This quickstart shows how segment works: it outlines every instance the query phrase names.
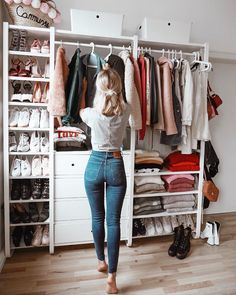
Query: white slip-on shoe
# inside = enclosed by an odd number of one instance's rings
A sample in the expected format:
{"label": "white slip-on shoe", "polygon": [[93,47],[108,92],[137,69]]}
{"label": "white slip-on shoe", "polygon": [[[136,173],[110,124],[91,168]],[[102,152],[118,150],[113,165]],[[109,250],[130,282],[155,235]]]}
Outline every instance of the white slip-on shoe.
{"label": "white slip-on shoe", "polygon": [[172,215],[171,217],[170,215],[170,219],[171,225],[174,231],[175,227],[178,227],[179,225],[176,215]]}
{"label": "white slip-on shoe", "polygon": [[42,240],[41,244],[45,246],[49,245],[49,225],[45,225],[43,230],[42,239]]}
{"label": "white slip-on shoe", "polygon": [[15,157],[12,162],[11,166],[10,173],[13,177],[19,177],[21,174],[21,159],[17,158],[18,157]]}
{"label": "white slip-on shoe", "polygon": [[156,232],[158,235],[162,235],[164,230],[163,227],[162,223],[159,217],[155,217],[154,220],[155,228]]}
{"label": "white slip-on shoe", "polygon": [[17,108],[14,108],[10,110],[9,119],[9,126],[12,127],[17,127],[19,119],[20,113],[20,112],[19,108],[15,107]]}
{"label": "white slip-on shoe", "polygon": [[215,244],[214,233],[214,223],[213,223],[209,221],[207,221],[206,224],[204,231],[201,232],[200,237],[203,239],[208,238],[207,243],[211,245],[214,245]]}
{"label": "white slip-on shoe", "polygon": [[162,218],[161,216],[162,226],[163,224],[164,233],[168,234],[173,232],[173,231],[170,220],[169,216],[163,216]]}
{"label": "white slip-on shoe", "polygon": [[27,157],[22,157],[21,164],[21,175],[24,177],[30,176],[31,174],[31,166],[29,161]]}
{"label": "white slip-on shoe", "polygon": [[43,226],[39,225],[37,225],[33,236],[32,242],[32,246],[37,247],[39,247],[41,245],[43,233]]}
{"label": "white slip-on shoe", "polygon": [[32,175],[35,176],[41,176],[42,174],[42,166],[41,157],[39,156],[34,156],[32,160]]}
{"label": "white slip-on shoe", "polygon": [[29,126],[30,114],[29,109],[27,108],[23,108],[20,112],[18,123],[18,127],[27,127]]}
{"label": "white slip-on shoe", "polygon": [[46,136],[44,132],[43,132],[41,136],[40,143],[40,148],[41,152],[45,153],[49,152],[49,140],[47,136]]}
{"label": "white slip-on shoe", "polygon": [[17,151],[17,147],[16,134],[14,132],[10,132],[9,135],[9,151],[11,152],[15,152]]}
{"label": "white slip-on shoe", "polygon": [[43,176],[48,176],[49,174],[49,158],[45,156],[43,156],[42,159],[42,172]]}
{"label": "white slip-on shoe", "polygon": [[40,124],[40,128],[49,128],[49,114],[47,110],[46,109],[42,109],[41,112]]}
{"label": "white slip-on shoe", "polygon": [[36,131],[34,131],[31,136],[30,143],[30,150],[31,152],[35,152],[36,153],[40,151],[40,137],[38,132]]}
{"label": "white slip-on shoe", "polygon": [[214,224],[214,243],[215,245],[219,245],[220,244],[219,239],[220,241],[220,232],[221,224],[219,222],[215,221]]}
{"label": "white slip-on shoe", "polygon": [[30,146],[29,141],[30,138],[28,133],[24,132],[25,133],[21,133],[19,139],[19,143],[17,147],[17,151],[20,152],[28,152],[30,150]]}
{"label": "white slip-on shoe", "polygon": [[29,124],[29,127],[32,128],[39,128],[40,117],[40,113],[39,109],[35,108],[37,109],[33,109],[32,108],[31,113]]}

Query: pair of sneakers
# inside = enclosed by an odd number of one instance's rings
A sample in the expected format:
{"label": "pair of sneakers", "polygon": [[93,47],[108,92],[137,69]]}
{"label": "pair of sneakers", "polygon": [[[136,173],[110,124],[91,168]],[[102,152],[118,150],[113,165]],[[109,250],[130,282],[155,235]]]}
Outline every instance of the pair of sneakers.
{"label": "pair of sneakers", "polygon": [[21,176],[23,177],[27,177],[31,175],[31,166],[29,161],[27,157],[22,157],[21,159],[17,157],[15,157],[12,162],[11,166],[10,173],[13,177],[17,177]]}
{"label": "pair of sneakers", "polygon": [[49,158],[45,156],[34,156],[32,160],[32,176],[48,176],[49,174]]}
{"label": "pair of sneakers", "polygon": [[31,115],[29,125],[30,128],[49,128],[49,114],[47,110],[45,109],[40,109],[36,108],[31,110]]}
{"label": "pair of sneakers", "polygon": [[33,152],[38,152],[47,153],[49,150],[49,140],[47,136],[46,136],[44,132],[40,135],[40,133],[36,131],[34,131],[31,136],[30,143],[30,150]]}
{"label": "pair of sneakers", "polygon": [[221,225],[220,223],[216,221],[212,222],[211,221],[207,221],[206,224],[205,229],[201,232],[200,237],[203,239],[207,238],[207,242],[208,244],[213,246],[214,245],[219,245],[220,235],[220,231]]}

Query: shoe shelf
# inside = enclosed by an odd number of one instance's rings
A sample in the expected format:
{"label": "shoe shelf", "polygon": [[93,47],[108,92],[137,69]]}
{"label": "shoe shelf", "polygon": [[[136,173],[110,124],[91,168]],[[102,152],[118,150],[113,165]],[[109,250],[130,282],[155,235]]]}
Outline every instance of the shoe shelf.
{"label": "shoe shelf", "polygon": [[50,130],[50,128],[37,128],[21,127],[9,127],[9,131],[36,131],[49,132]]}
{"label": "shoe shelf", "polygon": [[23,200],[19,199],[21,200],[10,200],[9,202],[10,204],[23,203],[40,203],[49,202],[49,199],[31,199]]}
{"label": "shoe shelf", "polygon": [[158,234],[152,235],[144,235],[132,236],[132,239],[148,238],[156,237],[167,236],[172,235],[175,233],[173,232],[169,233]]}
{"label": "shoe shelf", "polygon": [[25,102],[9,102],[9,106],[18,106],[22,107],[20,106],[25,107],[46,107],[49,105],[46,103],[41,103]]}
{"label": "shoe shelf", "polygon": [[41,152],[10,152],[9,155],[12,156],[29,156],[40,155],[45,156],[43,155],[47,156],[51,154],[48,152],[47,153]]}
{"label": "shoe shelf", "polygon": [[51,177],[49,176],[23,176],[25,177],[21,176],[18,177],[10,176],[9,175],[9,179],[23,179],[21,180],[26,179],[48,179]]}
{"label": "shoe shelf", "polygon": [[197,212],[197,210],[193,210],[191,211],[187,211],[179,212],[181,211],[175,212],[173,212],[169,213],[165,211],[163,212],[153,214],[145,215],[133,215],[133,219],[145,218],[158,217],[168,216],[181,215],[192,214],[196,214]]}
{"label": "shoe shelf", "polygon": [[38,57],[46,58],[50,58],[50,52],[49,54],[41,53],[26,52],[22,51],[14,51],[10,50],[9,53],[9,55],[27,56]]}
{"label": "shoe shelf", "polygon": [[27,77],[11,76],[9,76],[9,80],[13,80],[24,81],[30,81],[34,82],[32,81],[39,82],[50,82],[50,79],[48,78],[41,78]]}
{"label": "shoe shelf", "polygon": [[151,197],[157,197],[161,196],[159,197],[171,196],[182,195],[193,194],[197,194],[200,192],[197,190],[192,190],[192,191],[176,192],[163,192],[151,194],[135,194],[133,195],[135,199],[136,198]]}
{"label": "shoe shelf", "polygon": [[12,223],[11,222],[10,227],[27,226],[43,225],[47,225],[50,223],[48,222],[30,222],[28,223],[18,223],[14,224]]}
{"label": "shoe shelf", "polygon": [[174,172],[166,170],[167,171],[162,171],[154,173],[134,173],[134,176],[154,176],[169,175],[188,174],[198,174],[201,172],[199,171],[180,171]]}

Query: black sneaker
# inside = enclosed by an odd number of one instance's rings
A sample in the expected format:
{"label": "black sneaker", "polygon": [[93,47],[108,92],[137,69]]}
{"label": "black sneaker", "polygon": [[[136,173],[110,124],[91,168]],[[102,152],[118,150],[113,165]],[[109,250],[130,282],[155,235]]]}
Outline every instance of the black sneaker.
{"label": "black sneaker", "polygon": [[39,199],[41,198],[42,188],[42,179],[36,179],[33,184],[32,187],[32,194],[31,194],[33,199]]}
{"label": "black sneaker", "polygon": [[12,180],[11,196],[11,200],[20,200],[21,194],[21,181],[19,180]]}
{"label": "black sneaker", "polygon": [[177,250],[176,257],[180,259],[184,259],[188,254],[190,250],[191,245],[190,242],[192,231],[190,227],[188,227],[184,229],[183,234],[178,247]]}
{"label": "black sneaker", "polygon": [[46,178],[43,182],[42,194],[41,195],[42,199],[49,199],[49,180],[47,179]]}
{"label": "black sneaker", "polygon": [[24,180],[21,185],[21,196],[22,200],[26,200],[30,199],[31,195],[31,183],[29,179],[28,180]]}
{"label": "black sneaker", "polygon": [[179,226],[174,228],[174,240],[172,244],[170,246],[168,250],[168,252],[169,256],[173,257],[176,256],[177,250],[179,245],[182,238],[183,233],[184,229],[183,225],[182,224]]}

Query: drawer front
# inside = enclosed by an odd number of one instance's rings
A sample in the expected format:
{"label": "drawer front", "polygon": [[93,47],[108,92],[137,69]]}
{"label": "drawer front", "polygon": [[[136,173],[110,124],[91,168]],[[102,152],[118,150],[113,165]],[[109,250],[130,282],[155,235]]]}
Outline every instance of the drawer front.
{"label": "drawer front", "polygon": [[[83,176],[80,176],[71,178],[56,177],[55,180],[55,197],[56,199],[79,198],[86,198],[86,193],[84,185],[84,181]],[[130,177],[127,177],[127,185],[126,196],[129,196],[130,181]]]}
{"label": "drawer front", "polygon": [[[90,155],[88,154],[80,154],[82,155],[76,154],[64,154],[56,153],[55,156],[55,174],[56,176],[67,175],[84,175],[85,169]],[[130,155],[128,154],[123,154],[124,163],[126,174],[129,175],[130,173]]]}
{"label": "drawer front", "polygon": [[[55,224],[55,245],[68,245],[72,244],[89,243],[93,243],[93,238],[91,230],[91,221],[89,220],[78,220],[80,221],[60,222]],[[121,239],[127,239],[127,232],[128,220],[121,220]]]}
{"label": "drawer front", "polygon": [[[90,208],[88,200],[85,197],[84,199],[80,199],[76,200],[75,199],[71,199],[56,201],[55,204],[55,221],[69,221],[76,220],[89,219],[90,221],[91,217]],[[129,210],[129,199],[125,199],[123,205],[121,214],[121,218],[128,218]]]}

